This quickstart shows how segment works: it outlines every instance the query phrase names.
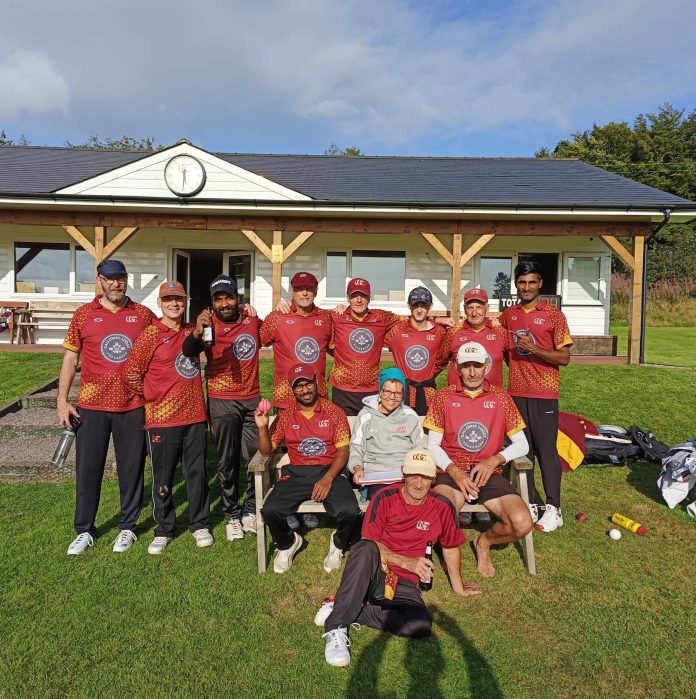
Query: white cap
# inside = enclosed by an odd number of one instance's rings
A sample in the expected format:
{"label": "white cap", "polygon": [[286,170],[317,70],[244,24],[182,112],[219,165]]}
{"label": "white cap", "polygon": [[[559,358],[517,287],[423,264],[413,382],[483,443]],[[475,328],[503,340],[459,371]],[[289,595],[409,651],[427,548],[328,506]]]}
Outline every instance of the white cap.
{"label": "white cap", "polygon": [[467,362],[476,362],[484,364],[489,360],[489,356],[485,348],[479,343],[473,342],[469,342],[460,347],[457,353],[457,364],[461,364]]}
{"label": "white cap", "polygon": [[434,459],[430,453],[424,449],[415,449],[408,452],[404,457],[402,468],[403,475],[419,475],[432,478],[436,477],[436,464]]}

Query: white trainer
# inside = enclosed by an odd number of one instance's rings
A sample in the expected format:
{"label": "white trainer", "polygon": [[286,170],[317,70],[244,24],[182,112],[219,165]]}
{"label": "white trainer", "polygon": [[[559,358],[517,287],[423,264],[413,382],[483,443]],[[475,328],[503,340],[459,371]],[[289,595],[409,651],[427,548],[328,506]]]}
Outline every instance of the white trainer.
{"label": "white trainer", "polygon": [[546,532],[552,532],[563,525],[563,519],[561,509],[551,505],[547,504],[543,515],[534,526],[537,531]]}
{"label": "white trainer", "polygon": [[533,503],[529,503],[528,505],[532,519],[533,523],[537,523],[545,511],[546,505],[540,505]]}
{"label": "white trainer", "polygon": [[343,551],[335,546],[334,541],[334,536],[337,532],[335,531],[331,533],[329,551],[325,558],[323,565],[325,572],[329,573],[339,568],[343,557]]}
{"label": "white trainer", "polygon": [[116,553],[122,553],[130,549],[137,538],[133,531],[129,530],[121,530],[114,543],[112,551]]}
{"label": "white trainer", "polygon": [[278,551],[275,557],[273,565],[274,572],[280,574],[287,572],[291,565],[295,554],[303,544],[303,539],[297,533],[293,532],[295,539],[290,548]]}
{"label": "white trainer", "polygon": [[242,516],[241,520],[241,524],[243,532],[248,533],[255,535],[257,534],[257,518],[255,514],[251,513],[247,513]]}
{"label": "white trainer", "polygon": [[94,546],[94,538],[89,533],[85,532],[78,535],[71,543],[68,548],[67,553],[68,556],[78,555],[84,552],[88,548]]}
{"label": "white trainer", "polygon": [[334,606],[335,595],[330,595],[323,600],[320,608],[317,612],[314,618],[314,623],[316,626],[323,627],[329,615],[332,613]]}
{"label": "white trainer", "polygon": [[226,536],[227,540],[232,541],[236,540],[243,539],[244,533],[241,523],[239,519],[232,519],[227,522],[226,527]]}
{"label": "white trainer", "polygon": [[163,536],[155,536],[152,541],[149,545],[147,550],[149,554],[153,555],[157,555],[161,554],[171,541],[172,539],[171,537]]}
{"label": "white trainer", "polygon": [[323,634],[322,638],[326,638],[325,657],[327,663],[335,667],[344,667],[350,664],[351,657],[349,649],[351,642],[348,636],[348,630],[344,627],[340,627]]}
{"label": "white trainer", "polygon": [[201,528],[193,532],[192,535],[196,542],[196,546],[200,548],[208,547],[213,545],[214,541],[213,537],[209,529],[205,528]]}

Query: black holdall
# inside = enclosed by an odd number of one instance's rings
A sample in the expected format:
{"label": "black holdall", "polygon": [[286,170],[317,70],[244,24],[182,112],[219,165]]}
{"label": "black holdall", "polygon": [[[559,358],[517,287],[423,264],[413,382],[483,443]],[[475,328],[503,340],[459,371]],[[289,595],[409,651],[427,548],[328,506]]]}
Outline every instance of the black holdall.
{"label": "black holdall", "polygon": [[652,432],[645,430],[636,426],[630,426],[629,431],[630,439],[640,450],[642,458],[658,463],[662,462],[671,449],[664,443],[657,439]]}

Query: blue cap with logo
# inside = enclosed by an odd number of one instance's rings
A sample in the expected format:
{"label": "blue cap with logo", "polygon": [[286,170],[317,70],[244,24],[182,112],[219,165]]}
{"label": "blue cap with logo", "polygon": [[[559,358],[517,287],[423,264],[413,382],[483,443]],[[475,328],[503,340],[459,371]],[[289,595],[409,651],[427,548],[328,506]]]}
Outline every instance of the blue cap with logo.
{"label": "blue cap with logo", "polygon": [[237,295],[237,283],[235,279],[223,274],[219,274],[212,282],[210,286],[210,294],[212,299],[217,293],[224,292],[231,296]]}
{"label": "blue cap with logo", "polygon": [[125,265],[120,260],[110,259],[106,259],[99,263],[97,267],[97,273],[102,276],[107,277],[127,276],[127,271]]}

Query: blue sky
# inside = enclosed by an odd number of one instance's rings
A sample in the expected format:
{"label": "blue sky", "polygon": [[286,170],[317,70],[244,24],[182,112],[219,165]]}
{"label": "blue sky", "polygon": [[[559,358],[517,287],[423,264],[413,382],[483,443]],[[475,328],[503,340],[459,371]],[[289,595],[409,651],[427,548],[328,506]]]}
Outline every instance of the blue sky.
{"label": "blue sky", "polygon": [[331,0],[257,1],[222,0],[182,1],[5,0],[0,27],[0,129],[15,139],[24,133],[35,146],[85,141],[90,135],[152,137],[165,146],[183,137],[211,151],[245,152],[320,153],[333,141],[340,146],[355,145],[373,155],[530,156],[539,148],[600,122],[630,120],[638,113],[654,111],[665,101],[690,111],[696,108],[696,4],[691,0],[629,0],[485,1]]}

